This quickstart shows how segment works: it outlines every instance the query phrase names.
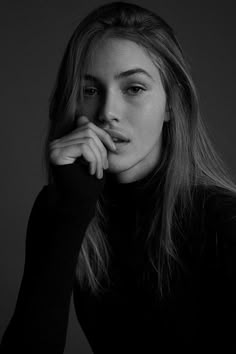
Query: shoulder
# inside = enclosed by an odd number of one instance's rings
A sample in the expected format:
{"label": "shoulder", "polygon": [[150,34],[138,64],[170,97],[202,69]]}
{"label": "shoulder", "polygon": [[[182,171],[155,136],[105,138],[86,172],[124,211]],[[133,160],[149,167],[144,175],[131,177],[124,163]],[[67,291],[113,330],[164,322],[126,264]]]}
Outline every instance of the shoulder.
{"label": "shoulder", "polygon": [[[199,260],[201,260],[204,270],[208,266],[210,267],[216,264],[217,258],[220,263],[230,262],[230,269],[236,269],[236,194],[225,189],[213,186],[195,186],[193,192],[193,202],[192,207],[188,211],[188,217],[186,217],[187,224],[185,229],[186,235],[185,239],[186,241],[185,245],[187,250],[187,254],[190,258],[189,262],[192,264],[196,261],[199,267]],[[189,215],[190,210],[191,210],[191,215]]]}
{"label": "shoulder", "polygon": [[198,191],[199,197],[201,201],[201,205],[204,212],[206,221],[210,222],[214,224],[216,229],[221,227],[227,224],[236,224],[236,193],[230,191],[219,187],[215,187],[207,186],[203,187],[198,187]]}
{"label": "shoulder", "polygon": [[52,184],[46,184],[48,185],[43,185],[39,191],[36,195],[33,205],[33,209],[39,209],[43,208],[44,209],[46,205],[47,207],[55,204],[57,200],[57,195],[55,186]]}
{"label": "shoulder", "polygon": [[236,193],[230,191],[216,186],[198,186],[194,194],[195,195],[194,202],[194,207],[198,214],[201,215],[201,222],[204,229],[205,233],[213,235],[217,243],[217,239],[224,244],[228,244],[236,243]]}
{"label": "shoulder", "polygon": [[206,244],[211,244],[211,249],[214,250],[214,254],[222,276],[227,280],[230,287],[230,292],[236,294],[236,287],[235,283],[236,271],[236,198],[235,193],[225,190],[217,189],[206,192],[205,201],[205,208],[206,212],[205,223],[208,227],[208,231],[205,236],[206,240]]}
{"label": "shoulder", "polygon": [[186,208],[186,220],[192,224],[195,222],[200,223],[207,223],[209,226],[218,225],[218,227],[230,221],[236,221],[236,193],[230,191],[216,186],[210,186],[198,185],[193,187],[191,191],[192,205],[188,205]]}

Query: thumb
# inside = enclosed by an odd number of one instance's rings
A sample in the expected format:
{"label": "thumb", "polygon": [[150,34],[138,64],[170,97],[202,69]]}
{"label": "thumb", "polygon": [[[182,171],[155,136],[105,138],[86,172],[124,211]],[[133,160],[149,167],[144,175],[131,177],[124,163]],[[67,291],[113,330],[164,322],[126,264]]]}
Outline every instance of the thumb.
{"label": "thumb", "polygon": [[89,121],[89,119],[87,117],[82,115],[83,116],[79,116],[77,119],[76,117],[76,126],[81,126],[88,123]]}

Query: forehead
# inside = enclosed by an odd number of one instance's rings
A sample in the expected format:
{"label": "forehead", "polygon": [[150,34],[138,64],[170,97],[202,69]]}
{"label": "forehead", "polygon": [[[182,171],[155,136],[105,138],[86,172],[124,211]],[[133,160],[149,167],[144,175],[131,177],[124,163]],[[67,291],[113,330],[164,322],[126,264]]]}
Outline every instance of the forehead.
{"label": "forehead", "polygon": [[108,38],[99,41],[91,50],[89,54],[87,65],[87,73],[93,75],[97,74],[102,76],[112,74],[114,75],[119,72],[130,70],[134,68],[141,68],[147,71],[154,79],[159,77],[159,71],[157,65],[153,61],[147,51],[141,46],[130,40],[117,38]]}

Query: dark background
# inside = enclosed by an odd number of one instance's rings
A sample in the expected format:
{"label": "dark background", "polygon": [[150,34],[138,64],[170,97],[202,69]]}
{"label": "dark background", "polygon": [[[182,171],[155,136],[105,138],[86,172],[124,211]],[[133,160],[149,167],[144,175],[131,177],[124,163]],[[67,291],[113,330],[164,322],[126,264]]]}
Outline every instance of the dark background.
{"label": "dark background", "polygon": [[[107,2],[98,1],[60,0],[36,1],[1,1],[0,27],[1,51],[0,59],[1,77],[0,83],[1,87],[1,183],[0,264],[0,339],[13,312],[21,280],[24,264],[24,246],[26,229],[30,211],[37,195],[47,180],[42,158],[44,142],[46,136],[48,116],[48,101],[62,55],[68,40],[79,21],[92,9]],[[228,167],[235,181],[236,171],[235,148],[236,118],[234,113],[236,74],[235,66],[236,58],[235,40],[236,28],[234,1],[221,1],[159,0],[153,1],[147,0],[135,2],[157,12],[173,27],[182,45],[192,69],[192,74],[198,90],[203,118],[207,126],[213,143]],[[91,350],[86,338],[76,320],[72,303],[65,354],[83,353],[90,354]]]}

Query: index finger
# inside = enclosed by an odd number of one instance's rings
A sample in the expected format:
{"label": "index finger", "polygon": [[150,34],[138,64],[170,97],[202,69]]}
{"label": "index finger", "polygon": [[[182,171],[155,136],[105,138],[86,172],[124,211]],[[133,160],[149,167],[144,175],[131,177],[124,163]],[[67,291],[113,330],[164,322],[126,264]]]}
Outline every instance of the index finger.
{"label": "index finger", "polygon": [[106,131],[99,127],[95,124],[91,122],[89,122],[86,126],[93,130],[104,143],[108,143],[115,151],[116,149],[116,147],[110,135]]}
{"label": "index finger", "polygon": [[76,127],[78,126],[82,126],[88,123],[89,123],[89,119],[84,115],[80,116],[77,116],[75,119],[75,123]]}

